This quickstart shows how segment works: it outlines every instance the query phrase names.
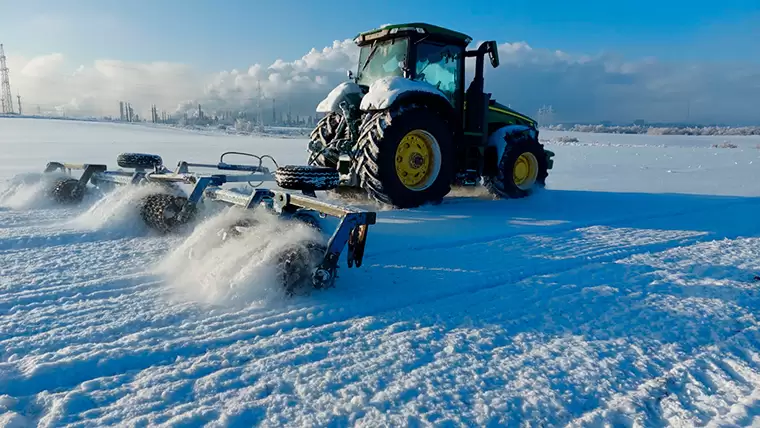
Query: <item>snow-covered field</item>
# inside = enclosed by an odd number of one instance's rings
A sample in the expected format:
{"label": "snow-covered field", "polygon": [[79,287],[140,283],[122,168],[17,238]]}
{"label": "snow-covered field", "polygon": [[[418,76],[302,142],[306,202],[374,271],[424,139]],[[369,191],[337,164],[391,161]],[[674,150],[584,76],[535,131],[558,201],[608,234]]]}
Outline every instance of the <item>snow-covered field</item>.
{"label": "snow-covered field", "polygon": [[[266,279],[270,269],[259,257],[274,241],[263,233],[240,244],[209,250],[201,238],[214,235],[214,218],[186,236],[159,237],[144,229],[133,209],[139,193],[128,189],[73,209],[50,206],[33,180],[49,160],[114,164],[118,152],[158,152],[171,167],[179,160],[215,161],[222,151],[238,150],[272,154],[280,164],[305,162],[305,140],[203,135],[185,131],[103,123],[0,119],[0,296],[0,426],[255,426],[683,426],[760,424],[760,280],[760,137],[729,138],[738,149],[711,148],[728,138],[573,133],[579,143],[546,143],[557,155],[546,190],[522,200],[492,201],[477,192],[456,191],[443,205],[400,211],[383,210],[370,230],[364,266],[342,270],[335,288],[285,301]],[[208,252],[200,263],[182,257],[188,247]],[[541,138],[552,140],[572,133],[544,131]],[[277,241],[298,238],[296,230]]]}

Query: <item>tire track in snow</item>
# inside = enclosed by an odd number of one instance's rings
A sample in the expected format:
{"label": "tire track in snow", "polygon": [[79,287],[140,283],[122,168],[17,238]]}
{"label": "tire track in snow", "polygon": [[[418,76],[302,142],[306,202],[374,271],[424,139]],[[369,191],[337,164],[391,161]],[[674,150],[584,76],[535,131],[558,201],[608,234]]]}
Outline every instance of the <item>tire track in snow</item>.
{"label": "tire track in snow", "polygon": [[[750,357],[737,355],[729,350],[727,360],[726,355],[716,355],[716,351],[729,346],[735,342],[753,336],[760,340],[759,326],[755,325],[740,331],[717,343],[711,343],[704,346],[697,352],[676,364],[661,375],[647,380],[634,390],[615,394],[607,400],[604,405],[571,421],[570,426],[598,425],[604,421],[615,421],[621,424],[628,425],[632,423],[661,425],[668,420],[663,413],[677,411],[681,413],[678,417],[682,422],[695,425],[704,425],[718,415],[704,412],[695,405],[694,394],[704,394],[705,389],[710,395],[722,392],[709,377],[720,376],[721,372],[735,379],[723,379],[725,383],[748,384],[747,380],[736,372],[736,366],[751,374],[754,381],[760,380],[758,361],[760,354],[753,352]],[[697,386],[697,391],[686,392],[690,386]],[[754,393],[758,390],[754,387],[744,391]],[[631,407],[635,407],[638,411],[631,412]],[[695,399],[705,399],[703,395]],[[760,349],[755,344],[754,349]]]}
{"label": "tire track in snow", "polygon": [[[489,374],[495,361],[504,360],[511,368],[528,377],[541,392],[542,400],[552,399],[568,407],[546,408],[538,416],[550,417],[550,424],[563,425],[585,400],[593,403],[605,398],[591,395],[589,390],[571,383],[564,387],[550,383],[566,376],[572,379],[574,366],[587,371],[603,365],[619,374],[622,369],[629,377],[631,368],[616,367],[627,360],[636,361],[637,355],[618,342],[601,339],[601,345],[590,345],[581,341],[542,340],[563,327],[541,329],[538,337],[519,340],[517,347],[510,342],[520,338],[518,325],[531,324],[531,319],[538,317],[536,303],[550,310],[547,317],[568,306],[565,302],[571,295],[581,307],[595,287],[555,288],[548,283],[538,290],[533,281],[511,288],[508,293],[485,290],[466,302],[474,307],[461,308],[462,300],[454,297],[444,303],[436,302],[403,309],[409,316],[389,315],[391,320],[410,319],[409,326],[387,328],[374,320],[345,321],[336,329],[298,330],[267,338],[255,343],[239,342],[213,352],[217,355],[235,355],[233,361],[197,356],[176,368],[149,368],[145,375],[161,370],[151,382],[157,391],[144,393],[156,399],[150,404],[135,396],[136,404],[162,410],[162,400],[168,398],[188,403],[172,407],[189,418],[199,406],[219,412],[218,402],[234,402],[236,397],[257,408],[266,408],[289,421],[304,416],[304,408],[332,409],[339,404],[340,397],[357,397],[357,404],[342,411],[372,414],[381,419],[361,420],[364,425],[404,424],[397,413],[409,402],[421,409],[412,411],[424,418],[446,410],[435,407],[442,403],[468,410],[463,414],[449,415],[452,424],[467,425],[506,424],[495,416],[476,421],[472,415],[474,399],[487,399],[478,395],[478,382],[486,382],[484,391],[510,390],[511,373]],[[465,345],[468,335],[451,329],[429,314],[459,314],[464,310],[477,315],[481,324],[497,321],[504,311],[512,320],[496,331],[484,331],[503,339],[483,344],[485,350],[479,355],[492,357],[478,362]],[[527,413],[519,399],[520,389],[515,394],[493,400],[504,402],[507,407],[493,409],[495,415],[509,415],[513,424]],[[590,314],[579,313],[580,319],[569,319],[566,323],[590,323],[598,330],[621,320],[597,319]],[[290,398],[295,391],[303,404],[299,407],[272,409],[278,402],[265,401],[271,395]],[[629,279],[619,267],[625,287],[646,288],[651,281],[646,270]],[[629,308],[628,300],[615,301],[611,310],[621,312],[630,321],[639,315],[636,308]],[[587,273],[602,271],[592,265],[583,266],[569,279],[585,278]],[[649,372],[655,375],[667,369],[668,359],[659,364],[655,359]],[[116,418],[98,421],[117,423],[117,408],[101,408],[100,413]],[[495,297],[507,295],[508,306],[494,310]],[[556,361],[557,353],[581,360],[563,364]],[[306,424],[328,425],[336,420],[316,419]],[[592,283],[606,283],[611,279],[604,275]],[[159,385],[172,382],[179,384],[167,390]],[[389,413],[397,418],[389,420],[378,416]],[[194,390],[194,396],[184,396],[182,390]],[[145,390],[137,384],[131,383],[127,388]],[[467,328],[455,319],[457,330]],[[564,278],[567,285],[567,276],[560,274],[552,277]],[[649,354],[656,354],[657,349],[648,348]],[[561,372],[546,379],[555,369]],[[249,399],[247,393],[252,389],[256,391]],[[422,398],[410,401],[417,393]],[[316,382],[317,387],[304,387]],[[256,367],[244,367],[254,362]],[[655,357],[644,353],[643,358]]]}
{"label": "tire track in snow", "polygon": [[[724,419],[725,415],[719,412],[732,402],[740,401],[741,396],[751,397],[757,394],[757,383],[760,378],[760,325],[754,311],[760,301],[756,287],[742,284],[742,272],[729,270],[723,267],[746,264],[750,260],[756,261],[759,252],[758,240],[754,238],[718,242],[688,248],[678,247],[663,253],[645,257],[634,256],[627,262],[646,264],[648,258],[651,268],[664,277],[665,281],[652,280],[650,286],[655,288],[654,292],[668,293],[672,289],[684,288],[672,295],[682,297],[685,304],[696,296],[704,300],[703,305],[715,306],[714,313],[708,313],[707,320],[701,323],[709,323],[720,315],[727,318],[723,326],[710,326],[709,337],[701,338],[698,331],[692,339],[678,341],[682,349],[674,363],[631,390],[616,393],[597,408],[577,417],[570,424],[574,426],[596,425],[611,420],[619,424],[662,425],[676,420],[691,426],[704,425],[717,419]],[[691,278],[678,278],[676,282],[666,281],[672,274],[662,274],[663,270],[674,270],[690,274]],[[699,287],[706,277],[713,277],[710,289],[695,294],[688,289]],[[710,271],[695,271],[694,266],[714,265]],[[696,314],[691,317],[697,329],[702,318]],[[723,307],[715,300],[729,298],[730,304]],[[722,290],[727,287],[739,287],[738,291]],[[671,306],[670,310],[690,309]],[[731,310],[723,315],[722,310]]]}
{"label": "tire track in snow", "polygon": [[[105,328],[115,320],[103,318],[103,313],[111,310],[128,308],[132,296],[158,297],[155,289],[156,283],[144,283],[130,287],[126,287],[111,291],[106,291],[95,300],[90,296],[86,302],[60,303],[54,306],[43,306],[22,314],[10,314],[1,318],[4,327],[0,331],[0,348],[6,353],[20,352],[30,356],[54,351],[62,347],[83,340],[61,333],[70,333],[74,330],[87,332],[85,334],[74,334],[85,338],[89,344],[97,344],[97,338],[92,334],[92,328]],[[33,349],[28,349],[27,343],[32,336],[35,344]],[[29,316],[37,320],[33,325],[24,322]],[[114,338],[105,336],[102,340],[109,342]]]}
{"label": "tire track in snow", "polygon": [[[519,305],[518,313],[523,312],[527,313],[531,311],[535,308],[533,301],[529,299],[518,290],[514,291],[510,290],[510,299],[513,305]],[[384,385],[383,389],[387,390],[402,391],[404,389],[403,385],[413,383],[413,379],[408,376],[413,376],[411,372],[409,372],[397,377],[396,386]],[[579,293],[562,293],[563,289],[558,290],[548,290],[538,291],[537,294],[539,300],[546,300],[546,295],[551,295],[550,300],[557,300],[570,295],[576,295]],[[454,298],[450,299],[452,308],[448,311],[446,307],[439,304],[433,304],[429,305],[430,309],[435,308],[435,312],[439,312],[448,313],[446,312],[456,313],[456,308],[462,300]],[[632,278],[626,278],[627,280],[625,285],[626,287],[630,286],[630,282],[638,283],[641,286],[645,288],[649,281],[648,276],[645,272],[637,276],[641,279],[637,281]],[[623,314],[627,314],[628,317],[633,318],[637,317],[636,311],[632,311],[627,308],[626,302],[621,302],[616,305],[615,310],[620,309]],[[438,369],[443,373],[448,373],[451,369],[452,366],[456,367],[460,365],[455,362],[449,362],[451,363],[438,365]],[[494,309],[488,309],[488,304],[493,301],[485,298],[484,303],[483,311],[477,310],[473,311],[478,314],[487,314]],[[529,364],[531,362],[527,360],[523,362],[517,361],[511,361],[515,366],[528,368],[536,364],[535,363]],[[431,379],[436,377],[437,372],[434,370],[432,371],[426,371],[424,378],[423,384]],[[522,413],[518,402],[516,406],[508,411],[501,412],[504,414],[514,414],[518,415]],[[572,396],[574,401],[577,398],[582,398],[586,391],[576,391]],[[336,364],[333,360],[329,365],[327,361],[324,368],[339,366],[337,367],[342,367],[346,364]],[[409,309],[415,313],[412,319],[419,319],[421,315],[419,309]],[[435,395],[440,395],[442,392],[440,388],[435,388]],[[462,365],[472,364],[471,360],[462,361]],[[472,377],[474,382],[478,378],[477,373],[473,373]],[[468,425],[474,422],[471,421],[466,422],[459,421],[458,423]],[[469,403],[462,403],[463,408],[470,408]],[[564,424],[561,419],[551,423]],[[523,322],[519,318],[513,322],[519,324]],[[582,289],[585,295],[585,291],[591,291],[589,287]],[[561,409],[563,412],[572,411],[572,405],[568,410]],[[508,311],[511,318],[515,315],[512,311]],[[481,320],[479,316],[479,320],[484,323],[488,322],[489,319]],[[423,326],[427,324],[423,320],[420,320]],[[701,376],[700,379],[707,379],[707,376]],[[662,371],[659,367],[654,373]],[[517,421],[512,418],[511,423],[516,423]],[[610,320],[606,322],[615,323],[615,320]],[[472,311],[472,308],[467,308],[467,311]],[[599,269],[590,270],[591,273]],[[596,322],[599,320],[593,320],[592,318],[591,322]],[[583,268],[584,272],[590,269]],[[481,426],[484,422],[478,421]],[[602,328],[601,326],[596,326],[597,329]],[[755,349],[759,349],[755,343]],[[468,299],[467,301],[469,302],[474,299]],[[401,396],[406,393],[400,392]],[[585,329],[580,328],[580,332]],[[596,361],[591,361],[593,365]],[[630,372],[625,374],[630,376]],[[514,417],[519,419],[519,415]],[[526,285],[526,291],[528,286],[530,285]],[[709,379],[705,382],[709,383]],[[561,401],[560,397],[556,397]],[[548,314],[550,317],[552,314]],[[527,315],[529,318],[531,315]],[[499,423],[498,421],[493,423]],[[424,307],[425,305],[420,305]]]}
{"label": "tire track in snow", "polygon": [[707,211],[724,209],[746,205],[753,206],[759,205],[757,200],[748,198],[747,200],[716,203],[711,203],[700,209],[680,209],[671,211],[654,213],[646,215],[634,215],[586,221],[575,221],[554,225],[542,226],[534,230],[514,229],[508,232],[477,236],[473,238],[459,239],[443,242],[434,242],[430,244],[407,246],[401,246],[397,248],[389,248],[379,251],[373,251],[370,246],[366,249],[364,260],[371,261],[379,257],[396,254],[403,252],[410,252],[459,248],[468,245],[505,239],[531,233],[536,233],[540,235],[551,235],[579,229],[597,226],[613,226],[617,224],[638,222],[646,220],[663,219]]}
{"label": "tire track in snow", "polygon": [[47,247],[66,246],[78,244],[98,244],[107,241],[117,241],[126,239],[143,238],[141,239],[150,238],[151,234],[143,234],[124,231],[117,231],[99,230],[95,231],[79,230],[67,230],[63,231],[56,227],[55,232],[48,234],[37,231],[26,234],[17,234],[7,237],[0,237],[0,252],[9,252],[23,250],[36,250]]}
{"label": "tire track in snow", "polygon": [[[298,308],[307,314],[295,319],[286,319],[278,324],[262,323],[256,327],[248,326],[245,322],[196,336],[190,343],[184,335],[172,334],[173,326],[164,327],[165,332],[158,330],[150,332],[160,339],[152,340],[141,339],[139,348],[122,348],[116,342],[117,348],[104,348],[86,355],[77,355],[66,362],[65,370],[66,376],[55,376],[61,368],[57,363],[37,363],[31,377],[20,374],[6,373],[7,382],[0,383],[0,391],[13,395],[32,395],[48,389],[53,390],[70,387],[95,377],[113,376],[124,371],[141,370],[154,365],[170,364],[178,356],[189,358],[242,341],[248,341],[295,331],[301,329],[313,331],[318,328],[341,329],[340,324],[357,317],[373,316],[403,307],[434,303],[452,297],[484,290],[519,281],[532,276],[562,272],[592,263],[598,263],[620,259],[642,250],[653,251],[696,240],[692,232],[684,236],[670,237],[663,242],[646,241],[644,245],[633,245],[626,249],[613,246],[600,247],[598,256],[591,259],[552,261],[536,264],[527,272],[520,268],[493,271],[478,276],[479,281],[474,281],[466,286],[450,284],[448,292],[439,292],[429,296],[420,296],[407,299],[387,299],[381,303],[371,303],[371,298],[365,299],[366,307],[357,301],[352,309],[329,312],[329,305]],[[490,243],[468,244],[470,254],[477,259],[486,250]],[[520,248],[513,244],[506,244],[505,248]],[[293,342],[291,346],[298,346],[298,342]],[[121,355],[114,359],[111,355]],[[139,356],[133,353],[140,350]],[[303,340],[309,340],[309,334]],[[261,323],[254,319],[254,324]]]}
{"label": "tire track in snow", "polygon": [[26,211],[17,211],[0,208],[0,237],[11,236],[27,230],[37,230],[41,227],[46,229],[53,230],[55,225],[59,223],[63,214],[70,214],[66,211],[60,210]]}
{"label": "tire track in snow", "polygon": [[[609,246],[614,250],[595,255],[593,259],[578,262],[571,259],[562,260],[559,265],[555,262],[550,262],[534,264],[537,268],[525,273],[520,269],[507,270],[500,275],[496,272],[495,279],[483,285],[460,287],[450,292],[432,296],[426,296],[410,301],[404,301],[399,304],[374,309],[370,312],[360,315],[375,315],[387,310],[392,310],[408,305],[413,305],[428,301],[434,301],[472,292],[496,287],[502,284],[523,280],[531,276],[539,276],[554,272],[565,272],[591,263],[608,262],[625,258],[637,252],[656,252],[675,246],[690,245],[714,240],[716,237],[708,233],[689,232],[685,231],[684,239],[679,242],[677,236],[663,242],[650,245],[638,245],[632,244],[622,249],[614,245]],[[692,217],[709,211],[716,210],[722,213],[729,206],[760,205],[756,199],[746,201],[726,203],[707,206],[702,209],[695,209],[644,216],[632,216],[624,222],[630,224],[655,219],[667,219],[685,216]],[[433,245],[430,249],[392,251],[393,254],[400,255],[421,251],[433,251],[441,249],[449,250],[482,244],[486,246],[490,243],[519,237],[526,232],[505,234],[505,238],[495,239],[487,238],[470,241],[459,241],[455,243],[442,245]],[[610,226],[624,221],[617,219],[606,222],[592,222],[592,224],[576,224],[566,227],[562,227],[547,236],[554,237],[586,228],[596,228],[600,226]],[[519,248],[512,245],[504,245],[505,248]],[[437,258],[421,256],[420,259],[435,259]],[[553,247],[545,251],[550,254],[554,251]],[[548,235],[543,233],[537,233],[538,237]],[[479,255],[480,251],[476,250],[471,252]],[[633,233],[636,229],[625,229]],[[477,261],[478,256],[472,258]],[[569,244],[566,248],[573,247]]]}
{"label": "tire track in snow", "polygon": [[[3,293],[0,297],[0,313],[4,312],[9,315],[30,309],[36,306],[44,307],[52,302],[63,304],[69,301],[77,302],[86,299],[102,300],[128,293],[133,290],[138,290],[154,286],[161,281],[156,281],[139,284],[134,283],[137,279],[150,277],[142,273],[125,275],[72,283],[39,288],[35,290],[25,289]],[[103,288],[100,286],[108,286]]]}
{"label": "tire track in snow", "polygon": [[[564,261],[549,261],[541,263],[533,264],[529,270],[518,267],[513,269],[500,270],[481,275],[477,278],[489,278],[480,282],[474,281],[467,285],[448,286],[449,291],[443,292],[436,292],[431,295],[422,295],[405,299],[398,299],[398,293],[387,293],[394,298],[387,298],[380,304],[371,301],[381,296],[375,295],[365,298],[361,301],[352,301],[353,307],[370,308],[366,310],[352,310],[341,311],[342,317],[321,319],[318,315],[311,319],[292,323],[285,330],[281,327],[276,331],[285,331],[344,321],[351,318],[373,316],[404,307],[434,302],[489,289],[524,280],[529,277],[560,273],[579,268],[591,264],[611,262],[625,258],[639,251],[657,252],[675,246],[691,244],[711,239],[707,237],[693,237],[687,238],[681,237],[663,242],[659,242],[646,245],[630,246],[626,249],[616,249],[610,252],[597,254],[595,257],[581,261],[569,259]],[[324,305],[302,307],[303,310],[313,312],[321,311],[330,306]],[[469,252],[473,254],[481,254],[481,249],[477,248]],[[461,247],[470,246],[477,247],[477,244],[466,244]],[[510,244],[504,247],[512,247]]]}
{"label": "tire track in snow", "polygon": [[[128,370],[140,370],[155,365],[170,364],[173,356],[179,355],[188,358],[203,354],[210,349],[218,349],[239,341],[247,341],[262,336],[266,337],[285,334],[301,329],[327,328],[331,325],[359,317],[375,316],[405,306],[438,301],[495,287],[532,276],[565,271],[589,264],[616,260],[639,251],[653,251],[671,246],[694,242],[694,236],[682,239],[670,239],[665,242],[646,242],[641,245],[632,245],[626,250],[609,251],[610,247],[600,247],[591,260],[567,260],[559,264],[555,262],[546,262],[527,272],[519,268],[497,273],[496,278],[463,288],[449,287],[450,291],[442,294],[437,293],[430,297],[422,296],[397,302],[386,301],[382,304],[370,305],[370,310],[356,309],[330,311],[330,304],[297,308],[282,320],[281,325],[260,325],[258,329],[242,331],[230,326],[230,334],[221,338],[217,336],[209,336],[213,342],[191,345],[162,340],[164,347],[160,352],[151,352],[158,343],[152,342],[147,344],[149,351],[145,353],[146,348],[140,348],[142,359],[135,355],[123,354],[123,349],[106,350],[79,361],[73,360],[68,362],[68,371],[77,375],[69,378],[58,378],[52,376],[41,385],[34,385],[34,379],[22,379],[14,375],[13,394],[32,394],[47,389],[54,389],[70,387],[87,379],[113,375]],[[464,244],[459,247],[472,247],[467,251],[471,254],[480,254],[484,248],[488,250],[491,242],[480,241],[473,244]],[[32,375],[37,379],[45,377],[45,372],[56,369],[55,363],[51,363]],[[299,313],[304,314],[293,322],[287,318]],[[369,301],[379,296],[370,294],[364,301]],[[354,302],[354,308],[360,307],[362,301]],[[177,341],[187,341],[187,338],[178,338]],[[96,361],[98,369],[92,370]],[[110,360],[112,354],[117,357]],[[557,234],[549,235],[556,238]],[[436,247],[431,252],[441,248]]]}

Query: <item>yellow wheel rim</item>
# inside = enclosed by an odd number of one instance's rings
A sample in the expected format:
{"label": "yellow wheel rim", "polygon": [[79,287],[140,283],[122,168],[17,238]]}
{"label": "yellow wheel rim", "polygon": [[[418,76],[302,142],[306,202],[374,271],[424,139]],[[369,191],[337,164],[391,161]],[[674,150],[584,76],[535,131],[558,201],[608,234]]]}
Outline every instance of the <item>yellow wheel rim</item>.
{"label": "yellow wheel rim", "polygon": [[436,139],[428,132],[421,130],[413,130],[404,136],[396,149],[395,158],[395,168],[398,178],[404,186],[411,190],[419,191],[428,188],[435,180],[440,170],[440,149]]}
{"label": "yellow wheel rim", "polygon": [[518,157],[513,167],[513,181],[517,187],[523,190],[529,190],[534,184],[538,174],[538,162],[536,156],[529,152],[525,152]]}

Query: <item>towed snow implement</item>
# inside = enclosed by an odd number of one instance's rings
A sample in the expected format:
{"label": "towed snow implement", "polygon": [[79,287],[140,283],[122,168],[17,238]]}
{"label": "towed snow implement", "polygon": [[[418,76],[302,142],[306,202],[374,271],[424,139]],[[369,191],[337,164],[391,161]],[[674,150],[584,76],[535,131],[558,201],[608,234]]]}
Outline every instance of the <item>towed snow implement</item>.
{"label": "towed snow implement", "polygon": [[[450,192],[452,186],[477,186],[480,182],[493,196],[501,198],[521,198],[529,195],[536,186],[543,186],[553,164],[551,151],[545,150],[538,140],[538,125],[535,120],[491,99],[491,93],[484,93],[484,57],[488,56],[493,67],[500,65],[496,41],[486,41],[475,50],[466,50],[472,39],[465,34],[425,23],[388,25],[359,34],[355,39],[360,51],[356,75],[349,71],[349,80],[337,86],[317,107],[317,112],[325,114],[310,135],[308,164],[338,168],[341,175],[337,193],[363,193],[380,202],[400,208],[406,208],[438,202]],[[474,78],[465,91],[465,58],[475,58]]]}
{"label": "towed snow implement", "polygon": [[[103,164],[76,164],[49,162],[44,173],[65,172],[64,176],[56,179],[50,189],[50,197],[62,203],[69,204],[81,201],[89,183],[97,187],[106,188],[113,186],[134,186],[156,184],[160,190],[143,198],[140,208],[141,217],[149,227],[163,233],[175,232],[197,217],[199,203],[212,201],[248,210],[262,209],[287,221],[300,221],[321,231],[320,220],[329,216],[339,219],[337,227],[325,244],[318,242],[308,242],[295,248],[288,248],[279,259],[282,268],[281,279],[289,294],[302,282],[305,264],[311,267],[311,284],[316,288],[327,288],[333,286],[342,249],[347,246],[347,264],[349,268],[361,266],[369,226],[376,222],[376,213],[318,200],[315,192],[334,188],[338,182],[338,172],[330,168],[294,165],[278,166],[274,173],[262,165],[263,159],[271,157],[238,152],[224,152],[217,163],[194,163],[180,160],[175,170],[166,169],[160,156],[147,154],[126,153],[118,156],[117,163],[121,168],[132,169],[111,171]],[[234,154],[258,158],[258,165],[234,164],[224,162],[225,156]],[[227,183],[248,183],[254,191],[222,188]],[[229,232],[237,236],[239,228],[256,227],[247,223],[230,225]],[[284,191],[259,187],[264,181],[275,181]],[[216,173],[206,174],[191,171],[192,168],[214,169]],[[179,185],[190,185],[190,192],[185,195]],[[78,179],[71,176],[71,170],[83,171]]]}

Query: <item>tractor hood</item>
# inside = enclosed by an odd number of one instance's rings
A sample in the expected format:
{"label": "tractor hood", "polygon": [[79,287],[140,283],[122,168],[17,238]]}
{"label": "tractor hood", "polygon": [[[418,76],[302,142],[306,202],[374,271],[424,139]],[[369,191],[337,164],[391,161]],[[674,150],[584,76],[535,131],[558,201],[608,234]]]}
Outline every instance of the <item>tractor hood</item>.
{"label": "tractor hood", "polygon": [[416,81],[396,76],[392,76],[379,79],[370,85],[368,94],[362,99],[360,107],[362,111],[377,110],[382,110],[391,106],[400,95],[411,92],[420,92],[439,96],[448,102],[444,94],[434,86],[424,82]]}
{"label": "tractor hood", "polygon": [[537,121],[502,104],[492,100],[489,105],[488,111],[489,123],[513,123],[513,124],[530,126],[536,128],[538,125]]}
{"label": "tractor hood", "polygon": [[448,103],[446,96],[434,86],[424,82],[416,81],[396,76],[380,78],[371,84],[366,94],[361,86],[352,81],[344,82],[335,87],[318,105],[316,109],[317,113],[342,112],[340,105],[344,100],[348,106],[358,106],[361,111],[382,110],[388,108],[402,95],[409,93],[423,93],[438,96]]}
{"label": "tractor hood", "polygon": [[319,103],[316,110],[319,113],[328,113],[330,112],[341,113],[342,111],[340,107],[341,103],[345,101],[348,106],[353,105],[355,106],[359,104],[363,94],[363,90],[359,85],[352,81],[348,81],[340,84],[333,89],[324,100]]}

